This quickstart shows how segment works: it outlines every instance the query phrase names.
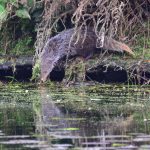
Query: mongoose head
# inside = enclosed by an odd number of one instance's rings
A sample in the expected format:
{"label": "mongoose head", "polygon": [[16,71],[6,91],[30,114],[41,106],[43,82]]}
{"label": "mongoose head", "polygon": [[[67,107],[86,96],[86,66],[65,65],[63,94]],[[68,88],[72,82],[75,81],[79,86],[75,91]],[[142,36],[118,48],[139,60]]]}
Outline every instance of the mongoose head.
{"label": "mongoose head", "polygon": [[41,81],[44,82],[47,80],[51,72],[54,68],[56,64],[59,59],[59,56],[52,57],[50,53],[44,52],[46,53],[42,56],[41,63]]}
{"label": "mongoose head", "polygon": [[51,62],[52,61],[47,58],[49,57],[44,57],[46,58],[42,59],[40,64],[41,66],[41,73],[40,78],[41,82],[45,82],[48,78],[50,74],[51,70],[52,72],[53,67],[53,63]]}
{"label": "mongoose head", "polygon": [[48,71],[44,71],[41,75],[41,82],[44,82],[48,79],[49,73]]}

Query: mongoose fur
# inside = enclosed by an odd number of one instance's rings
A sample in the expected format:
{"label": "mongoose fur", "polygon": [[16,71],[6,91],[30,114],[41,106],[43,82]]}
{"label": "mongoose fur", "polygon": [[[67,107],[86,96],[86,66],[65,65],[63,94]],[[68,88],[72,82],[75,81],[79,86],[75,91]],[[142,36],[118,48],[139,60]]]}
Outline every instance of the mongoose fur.
{"label": "mongoose fur", "polygon": [[[73,56],[80,56],[84,58],[88,58],[92,56],[97,50],[96,46],[96,42],[97,38],[95,33],[91,30],[88,30],[86,34],[86,37],[84,37],[84,33],[80,33],[80,36],[77,43],[75,43],[75,40],[72,40],[71,42],[71,38],[74,33],[74,29],[70,29],[65,31],[64,31],[57,35],[49,39],[48,40],[46,43],[40,56],[41,66],[41,81],[44,82],[46,81],[50,73],[53,69],[58,61],[62,58],[66,56],[68,57]],[[103,47],[98,49],[98,50],[102,49],[105,50],[121,52],[125,51],[126,52],[133,55],[134,54],[133,52],[127,45],[117,41],[111,38],[105,37],[104,40]]]}

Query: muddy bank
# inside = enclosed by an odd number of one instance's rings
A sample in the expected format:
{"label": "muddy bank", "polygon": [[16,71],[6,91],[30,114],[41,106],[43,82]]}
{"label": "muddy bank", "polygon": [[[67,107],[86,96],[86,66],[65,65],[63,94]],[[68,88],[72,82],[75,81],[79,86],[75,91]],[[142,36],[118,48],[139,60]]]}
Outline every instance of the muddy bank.
{"label": "muddy bank", "polygon": [[110,59],[105,59],[99,63],[97,63],[94,67],[90,67],[90,65],[88,65],[88,68],[86,72],[87,77],[89,77],[93,80],[100,81],[98,82],[103,82],[103,81],[107,83],[113,82],[126,82],[140,84],[150,84],[150,63],[147,61],[136,60],[128,59],[124,59],[122,58],[115,60],[112,58]]}
{"label": "muddy bank", "polygon": [[[78,58],[68,62],[66,68],[66,63],[62,61],[60,61],[50,74],[50,80],[55,81],[62,81],[65,77],[67,81],[69,79],[73,72],[74,76],[71,80],[83,81],[84,80],[92,80],[97,81],[103,83],[128,83],[128,81],[131,83],[150,84],[150,62],[146,61],[137,60],[125,59],[115,59],[117,60],[111,58],[107,59],[103,58],[103,60],[96,57],[85,62],[84,60]],[[31,77],[32,77],[33,57],[10,57],[12,58],[1,57],[0,60],[0,79],[1,81],[6,80],[10,80],[14,79],[18,81],[30,81]],[[72,79],[75,78],[77,79]]]}
{"label": "muddy bank", "polygon": [[10,81],[14,80],[23,81],[29,81],[32,76],[33,57],[10,57],[6,56],[8,57],[3,56],[3,58],[1,55],[0,60],[0,80],[3,81]]}

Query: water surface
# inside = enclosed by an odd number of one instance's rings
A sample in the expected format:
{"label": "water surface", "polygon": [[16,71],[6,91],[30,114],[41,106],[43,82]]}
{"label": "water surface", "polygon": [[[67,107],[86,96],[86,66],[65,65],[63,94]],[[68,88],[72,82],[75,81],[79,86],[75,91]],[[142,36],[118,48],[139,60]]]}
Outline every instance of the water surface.
{"label": "water surface", "polygon": [[47,150],[67,150],[69,149],[80,150],[132,150],[137,149],[142,150],[146,150],[150,149],[150,86],[140,87],[134,85],[130,86],[126,85],[86,85],[62,88],[61,86],[35,86],[27,84],[22,85],[12,84],[0,88],[0,149],[5,150]]}

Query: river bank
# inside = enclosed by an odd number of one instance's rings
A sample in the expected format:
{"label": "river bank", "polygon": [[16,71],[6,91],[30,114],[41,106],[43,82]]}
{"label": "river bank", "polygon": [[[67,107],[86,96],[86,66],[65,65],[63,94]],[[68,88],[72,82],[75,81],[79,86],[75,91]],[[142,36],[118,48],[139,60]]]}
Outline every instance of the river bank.
{"label": "river bank", "polygon": [[[84,79],[80,78],[80,73],[84,74],[85,76],[85,81],[91,81],[89,80],[96,81],[102,83],[124,83],[145,84],[150,84],[150,63],[148,60],[144,60],[134,59],[128,58],[114,59],[114,57],[103,57],[103,59],[100,59],[100,57],[95,57],[95,58],[87,60],[77,59],[68,62],[68,66],[69,66],[66,72],[71,70],[76,71],[75,74],[79,75],[78,80],[82,81]],[[32,76],[32,70],[34,62],[33,61],[33,57],[31,56],[9,57],[7,56],[8,57],[2,56],[4,57],[0,57],[0,80],[3,81],[17,80],[18,81],[30,81],[30,80]],[[54,69],[51,73],[50,76],[50,80],[55,81],[62,81],[65,77],[65,71],[64,67],[65,62],[61,61]]]}

